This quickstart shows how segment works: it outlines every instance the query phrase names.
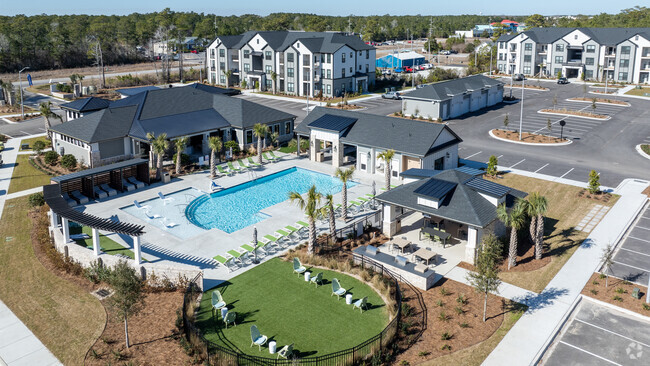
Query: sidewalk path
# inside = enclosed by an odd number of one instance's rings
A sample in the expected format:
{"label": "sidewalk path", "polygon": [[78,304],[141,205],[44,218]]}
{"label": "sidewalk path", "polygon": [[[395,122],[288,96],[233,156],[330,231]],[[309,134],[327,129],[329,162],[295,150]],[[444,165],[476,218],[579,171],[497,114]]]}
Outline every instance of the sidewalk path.
{"label": "sidewalk path", "polygon": [[554,335],[559,329],[563,320],[568,314],[590,276],[598,269],[603,248],[608,244],[616,244],[641,210],[648,198],[640,192],[648,185],[636,180],[626,180],[615,190],[622,196],[598,225],[541,293],[533,298],[515,300],[527,303],[529,308],[486,359],[482,365],[533,365],[541,356]]}

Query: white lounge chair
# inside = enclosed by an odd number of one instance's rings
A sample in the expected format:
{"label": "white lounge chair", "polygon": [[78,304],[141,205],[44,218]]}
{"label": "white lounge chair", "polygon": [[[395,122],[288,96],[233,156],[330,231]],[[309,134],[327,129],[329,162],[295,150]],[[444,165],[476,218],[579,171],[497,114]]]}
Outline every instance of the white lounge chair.
{"label": "white lounge chair", "polygon": [[133,201],[133,202],[136,208],[141,209],[149,209],[152,208],[148,205],[142,205],[136,200]]}
{"label": "white lounge chair", "polygon": [[77,190],[69,193],[70,196],[74,199],[81,204],[84,204],[89,202],[89,198],[82,194],[81,193],[81,192]]}
{"label": "white lounge chair", "polygon": [[147,218],[151,220],[156,219],[162,218],[162,216],[158,214],[152,214],[147,210],[145,209],[144,211]]}
{"label": "white lounge chair", "polygon": [[98,187],[97,186],[93,186],[93,190],[96,197],[100,199],[106,198],[108,197],[108,193],[102,190]]}
{"label": "white lounge chair", "polygon": [[136,189],[136,186],[133,184],[127,181],[126,179],[122,179],[123,189],[130,192],[131,191]]}
{"label": "white lounge chair", "polygon": [[168,228],[172,228],[179,225],[176,223],[171,221],[165,217],[163,217],[163,224]]}
{"label": "white lounge chair", "polygon": [[118,191],[112,188],[107,184],[101,184],[100,187],[103,190],[107,193],[109,197],[112,196],[117,195]]}
{"label": "white lounge chair", "polygon": [[210,181],[210,186],[209,188],[210,192],[215,192],[223,189],[223,187],[222,187],[214,182],[215,181]]}
{"label": "white lounge chair", "polygon": [[162,192],[158,192],[158,197],[162,200],[165,205],[170,201],[174,201],[174,198],[172,197],[166,197]]}
{"label": "white lounge chair", "polygon": [[134,177],[130,177],[126,178],[128,182],[129,182],[135,185],[137,189],[143,188],[145,185],[144,183],[138,180]]}

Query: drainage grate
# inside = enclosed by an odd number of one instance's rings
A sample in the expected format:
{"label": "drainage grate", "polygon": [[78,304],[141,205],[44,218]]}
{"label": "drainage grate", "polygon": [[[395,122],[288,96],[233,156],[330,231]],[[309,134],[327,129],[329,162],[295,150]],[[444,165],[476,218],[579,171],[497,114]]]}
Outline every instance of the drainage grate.
{"label": "drainage grate", "polygon": [[111,292],[107,289],[100,289],[96,291],[93,294],[101,300],[111,295]]}
{"label": "drainage grate", "polygon": [[15,240],[14,239],[14,237],[9,236],[5,238],[6,243],[7,242]]}

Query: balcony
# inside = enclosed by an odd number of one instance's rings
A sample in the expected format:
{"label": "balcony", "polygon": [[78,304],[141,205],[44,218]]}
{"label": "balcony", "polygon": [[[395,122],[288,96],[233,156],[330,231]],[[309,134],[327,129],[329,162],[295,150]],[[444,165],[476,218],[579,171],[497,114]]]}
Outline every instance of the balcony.
{"label": "balcony", "polygon": [[584,63],[579,59],[575,59],[573,60],[567,60],[566,62],[562,63],[563,66],[580,67],[584,66]]}
{"label": "balcony", "polygon": [[314,63],[314,68],[316,68],[320,67],[320,63],[321,62],[317,61],[315,62]]}
{"label": "balcony", "polygon": [[216,67],[215,66],[211,66],[210,69],[212,71],[216,71]]}

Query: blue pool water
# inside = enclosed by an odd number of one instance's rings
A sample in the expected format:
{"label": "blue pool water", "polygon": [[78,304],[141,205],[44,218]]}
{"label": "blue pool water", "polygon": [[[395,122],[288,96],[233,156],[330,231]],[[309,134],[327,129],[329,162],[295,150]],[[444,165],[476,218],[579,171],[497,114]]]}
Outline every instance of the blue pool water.
{"label": "blue pool water", "polygon": [[[335,194],[341,191],[343,185],[337,178],[327,175],[295,167],[211,194],[197,198],[187,206],[185,215],[189,221],[195,225],[204,229],[216,228],[228,233],[234,232],[268,218],[261,210],[287,200],[289,192],[295,191],[303,194],[307,192],[312,185],[316,185],[317,191],[324,194]],[[358,184],[349,181],[346,187],[350,188]]]}

